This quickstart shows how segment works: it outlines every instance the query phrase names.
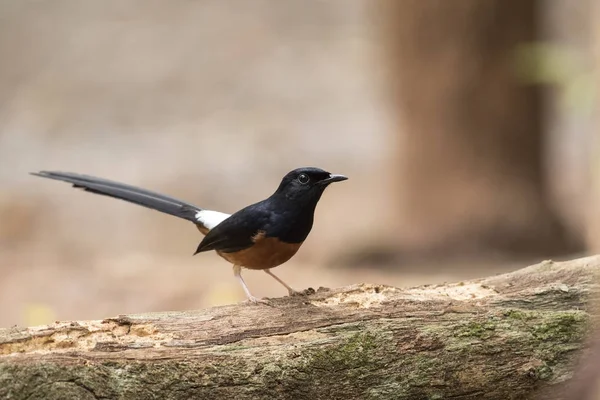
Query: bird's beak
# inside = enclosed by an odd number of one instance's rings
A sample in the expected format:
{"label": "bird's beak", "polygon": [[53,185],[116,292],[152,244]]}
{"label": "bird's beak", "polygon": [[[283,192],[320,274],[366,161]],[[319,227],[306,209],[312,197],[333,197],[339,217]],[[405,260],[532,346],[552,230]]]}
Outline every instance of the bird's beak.
{"label": "bird's beak", "polygon": [[330,174],[329,178],[322,180],[319,183],[323,185],[327,185],[331,183],[336,182],[343,181],[348,179],[346,176],[342,175]]}

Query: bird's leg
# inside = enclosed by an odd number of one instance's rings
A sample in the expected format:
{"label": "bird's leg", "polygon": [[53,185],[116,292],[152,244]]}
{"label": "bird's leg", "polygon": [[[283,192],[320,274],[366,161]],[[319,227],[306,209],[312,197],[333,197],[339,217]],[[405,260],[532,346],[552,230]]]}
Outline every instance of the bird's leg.
{"label": "bird's leg", "polygon": [[242,286],[249,301],[253,303],[269,303],[264,300],[259,299],[253,296],[250,292],[242,276],[241,275],[241,269],[242,267],[238,265],[234,265],[233,267],[234,275],[239,281]]}
{"label": "bird's leg", "polygon": [[295,290],[288,285],[286,283],[271,272],[270,269],[266,269],[263,271],[272,277],[285,287],[288,291],[290,296],[299,295],[301,295],[301,293]]}

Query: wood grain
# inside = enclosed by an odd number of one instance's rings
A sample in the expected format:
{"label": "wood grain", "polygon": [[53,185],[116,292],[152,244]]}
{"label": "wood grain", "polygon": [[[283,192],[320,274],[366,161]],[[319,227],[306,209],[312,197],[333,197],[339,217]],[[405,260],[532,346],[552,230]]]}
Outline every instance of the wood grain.
{"label": "wood grain", "polygon": [[568,384],[579,355],[587,348],[585,338],[598,312],[591,304],[598,298],[597,272],[600,267],[599,256],[558,263],[548,261],[504,275],[466,282],[402,289],[382,285],[362,284],[333,290],[320,288],[313,295],[272,299],[270,305],[240,304],[201,310],[118,316],[99,321],[59,322],[46,326],[0,330],[0,398],[23,399],[265,399],[511,399],[528,399],[541,389],[553,387],[551,398],[559,398]]}

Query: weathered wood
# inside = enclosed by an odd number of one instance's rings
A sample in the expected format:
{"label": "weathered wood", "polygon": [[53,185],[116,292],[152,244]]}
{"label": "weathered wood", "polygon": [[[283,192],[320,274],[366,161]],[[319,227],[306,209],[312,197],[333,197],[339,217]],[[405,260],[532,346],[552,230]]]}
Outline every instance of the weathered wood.
{"label": "weathered wood", "polygon": [[468,282],[405,289],[365,284],[333,290],[321,289],[310,296],[272,299],[270,306],[241,304],[194,311],[125,315],[100,321],[58,322],[49,326],[0,330],[0,398],[21,399],[332,399],[528,399],[539,389],[556,386],[551,395],[559,399],[560,390],[569,379],[578,356],[586,346],[583,340],[597,311],[588,305],[597,297],[600,260],[598,256],[559,263],[547,261],[512,273]]}

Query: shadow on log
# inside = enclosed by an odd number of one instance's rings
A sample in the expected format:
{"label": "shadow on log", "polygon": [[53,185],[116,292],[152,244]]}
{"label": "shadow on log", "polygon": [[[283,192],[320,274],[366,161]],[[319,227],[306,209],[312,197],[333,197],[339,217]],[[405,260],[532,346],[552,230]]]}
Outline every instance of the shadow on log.
{"label": "shadow on log", "polygon": [[310,296],[272,299],[270,306],[241,304],[194,311],[125,315],[100,321],[59,322],[44,327],[0,329],[0,398],[29,399],[367,399],[528,399],[540,390],[553,387],[551,398],[559,398],[568,384],[597,311],[590,305],[597,297],[600,256],[558,263],[548,261],[508,274],[460,283],[403,289],[365,284],[332,290],[320,289]]}

